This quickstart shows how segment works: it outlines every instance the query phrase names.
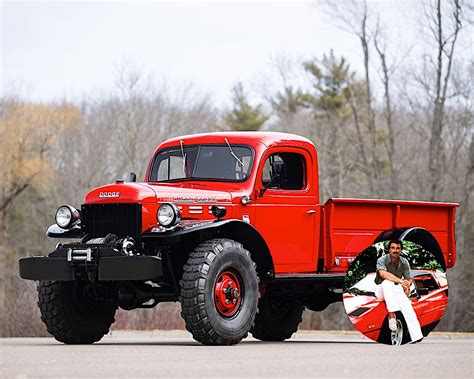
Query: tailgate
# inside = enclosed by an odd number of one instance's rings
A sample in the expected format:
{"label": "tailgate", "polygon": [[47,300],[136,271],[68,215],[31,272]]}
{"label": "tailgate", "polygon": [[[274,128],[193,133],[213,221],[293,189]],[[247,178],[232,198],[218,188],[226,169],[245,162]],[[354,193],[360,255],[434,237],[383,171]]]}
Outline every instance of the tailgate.
{"label": "tailgate", "polygon": [[455,210],[458,204],[454,203],[421,202],[388,200],[340,199],[330,199],[323,207],[324,222],[323,231],[324,235],[323,250],[325,266],[324,270],[337,272],[346,271],[351,261],[361,252],[371,245],[381,232],[395,228],[404,229],[415,227],[421,227],[432,233],[437,240],[443,253],[447,267],[452,267],[455,262],[455,241],[454,228]]}

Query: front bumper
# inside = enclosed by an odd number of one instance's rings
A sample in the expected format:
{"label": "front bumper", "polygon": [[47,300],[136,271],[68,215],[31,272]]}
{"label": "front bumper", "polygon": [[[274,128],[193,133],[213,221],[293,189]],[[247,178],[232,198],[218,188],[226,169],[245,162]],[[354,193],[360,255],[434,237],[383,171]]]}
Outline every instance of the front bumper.
{"label": "front bumper", "polygon": [[[114,253],[108,248],[103,248],[99,246],[89,246],[86,248],[77,245],[59,249],[47,256],[34,256],[21,258],[19,262],[19,269],[20,277],[24,279],[37,280],[71,281],[82,275],[91,278],[102,281],[141,280],[149,280],[158,278],[163,275],[162,261],[160,257],[143,255],[137,256],[118,255]],[[74,254],[78,252],[81,254]]]}

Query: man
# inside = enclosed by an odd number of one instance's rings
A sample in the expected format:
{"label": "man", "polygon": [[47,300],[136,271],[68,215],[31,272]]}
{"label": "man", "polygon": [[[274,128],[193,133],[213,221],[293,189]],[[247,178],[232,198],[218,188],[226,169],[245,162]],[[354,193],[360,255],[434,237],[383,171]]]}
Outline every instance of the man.
{"label": "man", "polygon": [[411,339],[413,343],[420,342],[423,338],[420,325],[409,298],[410,289],[410,285],[413,280],[411,276],[409,263],[408,260],[400,256],[402,249],[402,242],[397,240],[393,240],[389,242],[389,254],[384,255],[378,259],[376,267],[377,275],[375,281],[377,285],[376,294],[377,298],[385,301],[388,312],[389,320],[388,324],[391,331],[397,330],[397,324],[395,312],[401,311],[405,319]]}

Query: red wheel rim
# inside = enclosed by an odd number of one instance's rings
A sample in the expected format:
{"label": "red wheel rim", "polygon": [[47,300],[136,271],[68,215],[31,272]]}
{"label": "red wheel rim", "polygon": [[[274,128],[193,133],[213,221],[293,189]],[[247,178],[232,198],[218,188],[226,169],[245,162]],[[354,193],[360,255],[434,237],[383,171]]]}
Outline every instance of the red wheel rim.
{"label": "red wheel rim", "polygon": [[224,317],[232,317],[238,310],[240,306],[242,297],[241,296],[241,284],[236,274],[230,271],[225,271],[220,274],[215,283],[214,290],[214,300],[216,308],[219,314]]}

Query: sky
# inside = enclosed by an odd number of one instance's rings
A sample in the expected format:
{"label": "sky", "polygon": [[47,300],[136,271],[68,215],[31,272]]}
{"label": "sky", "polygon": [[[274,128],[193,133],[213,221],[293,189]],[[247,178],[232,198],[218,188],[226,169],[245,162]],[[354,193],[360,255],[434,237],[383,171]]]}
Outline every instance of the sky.
{"label": "sky", "polygon": [[[249,1],[233,2],[227,1],[123,2],[70,1],[56,2],[38,1],[22,2],[1,0],[1,90],[5,93],[14,89],[25,97],[34,101],[75,100],[112,91],[120,68],[125,65],[153,78],[166,81],[169,86],[189,84],[207,94],[218,104],[229,104],[232,86],[240,80],[252,91],[260,92],[275,74],[275,61],[278,56],[298,60],[320,57],[332,49],[348,58],[353,69],[362,70],[360,46],[356,37],[338,28],[320,9],[316,1]],[[389,0],[376,2],[380,9],[395,20],[410,8]]]}

